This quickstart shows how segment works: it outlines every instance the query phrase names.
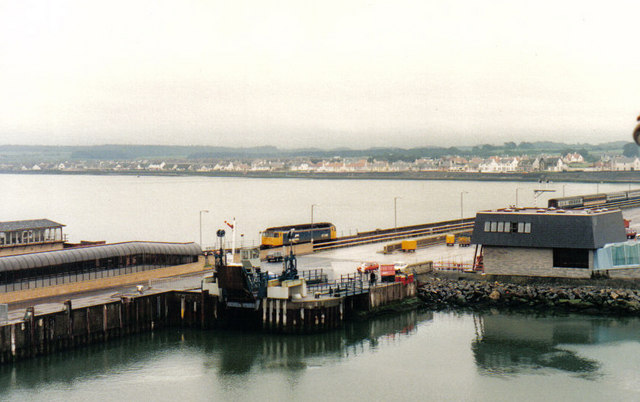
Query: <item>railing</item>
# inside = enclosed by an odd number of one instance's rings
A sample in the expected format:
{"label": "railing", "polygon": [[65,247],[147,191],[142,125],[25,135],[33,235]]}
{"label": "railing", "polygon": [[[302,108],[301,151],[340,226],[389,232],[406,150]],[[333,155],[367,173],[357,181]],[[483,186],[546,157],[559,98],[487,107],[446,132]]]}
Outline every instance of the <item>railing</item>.
{"label": "railing", "polygon": [[312,269],[308,270],[300,271],[301,275],[306,281],[307,284],[310,285],[318,283],[327,282],[328,276],[321,267],[320,268]]}
{"label": "railing", "polygon": [[332,296],[350,296],[357,295],[369,292],[370,287],[372,284],[366,279],[367,275],[357,274],[349,274],[347,275],[341,275],[340,279],[322,283],[310,285],[308,288],[318,296],[324,294]]}
{"label": "railing", "polygon": [[444,261],[433,262],[433,270],[454,271],[474,271],[474,264],[470,262],[466,262]]}

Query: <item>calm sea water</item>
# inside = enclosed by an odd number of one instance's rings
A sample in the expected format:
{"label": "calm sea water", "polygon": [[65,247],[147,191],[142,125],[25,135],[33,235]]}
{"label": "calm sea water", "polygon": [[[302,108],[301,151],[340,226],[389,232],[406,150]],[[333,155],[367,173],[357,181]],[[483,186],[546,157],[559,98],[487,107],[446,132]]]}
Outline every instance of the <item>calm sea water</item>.
{"label": "calm sea water", "polygon": [[58,355],[44,357],[0,368],[0,400],[178,400],[187,401],[210,400],[314,400],[488,400],[637,400],[640,395],[640,320],[566,316],[539,316],[523,314],[417,311],[348,325],[343,329],[320,335],[286,336],[228,331],[188,331],[170,330],[123,339]]}
{"label": "calm sea water", "polygon": [[[492,311],[484,313],[416,311],[348,325],[342,330],[311,336],[278,336],[258,333],[166,330],[0,367],[0,400],[415,400],[636,400],[640,398],[640,320],[581,316],[546,316]],[[311,204],[315,204],[314,221],[332,221],[342,233],[393,226],[395,196],[399,226],[461,217],[472,216],[476,210],[503,207],[515,203],[517,189],[519,205],[534,206],[533,190],[541,186],[533,183],[434,181],[379,181],[157,177],[0,175],[3,220],[48,218],[65,224],[71,241],[104,239],[111,242],[129,240],[198,241],[200,209],[211,211],[203,216],[203,244],[212,244],[215,230],[236,216],[245,244],[258,240],[258,232],[269,226],[310,221]],[[546,188],[557,192],[544,194],[537,202],[542,207],[551,194],[566,195],[628,189],[628,185],[553,183]]]}
{"label": "calm sea water", "polygon": [[[474,216],[477,210],[498,208],[516,204],[516,193],[519,206],[535,206],[534,189],[556,190],[542,195],[537,201],[538,206],[546,206],[547,199],[553,196],[571,195],[628,189],[628,184],[605,184],[553,183],[543,186],[536,183],[445,181],[256,179],[200,177],[22,175],[0,175],[0,203],[3,207],[1,220],[47,218],[67,225],[65,230],[71,241],[88,240],[106,240],[110,242],[137,240],[172,241],[199,241],[200,211],[207,209],[210,213],[202,213],[203,245],[213,245],[216,230],[225,227],[224,222],[237,218],[239,244],[242,233],[245,245],[259,241],[259,232],[267,227],[310,222],[312,204],[315,222],[333,222],[340,235],[394,226],[394,212],[399,226]],[[399,197],[394,209],[394,197]]]}

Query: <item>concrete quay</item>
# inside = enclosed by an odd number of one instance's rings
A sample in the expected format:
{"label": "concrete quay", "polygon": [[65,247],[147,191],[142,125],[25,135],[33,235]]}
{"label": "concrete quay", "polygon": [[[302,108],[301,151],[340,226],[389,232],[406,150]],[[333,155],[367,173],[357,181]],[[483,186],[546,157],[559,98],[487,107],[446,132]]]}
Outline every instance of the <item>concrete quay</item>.
{"label": "concrete quay", "polygon": [[23,309],[12,309],[8,323],[0,326],[0,364],[57,352],[134,334],[172,327],[210,329],[220,329],[234,327],[282,333],[294,333],[303,334],[329,330],[341,327],[345,321],[361,313],[376,311],[407,299],[414,299],[417,287],[416,282],[408,283],[396,282],[371,286],[366,292],[315,297],[314,295],[298,300],[292,299],[284,300],[267,297],[259,300],[259,305],[247,307],[210,294],[205,290],[145,289],[141,292],[107,293],[65,301],[61,303],[45,303]]}

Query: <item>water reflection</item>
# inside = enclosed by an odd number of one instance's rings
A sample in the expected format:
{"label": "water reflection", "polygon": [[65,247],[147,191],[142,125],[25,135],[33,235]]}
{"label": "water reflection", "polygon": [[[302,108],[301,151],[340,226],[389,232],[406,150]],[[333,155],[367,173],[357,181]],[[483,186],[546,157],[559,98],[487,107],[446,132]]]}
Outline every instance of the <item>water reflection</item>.
{"label": "water reflection", "polygon": [[482,373],[492,375],[503,375],[516,374],[526,371],[550,368],[584,376],[590,378],[597,374],[600,367],[599,362],[579,356],[575,351],[570,350],[572,345],[588,345],[603,344],[621,341],[640,341],[640,320],[631,318],[627,319],[619,318],[594,317],[574,315],[560,316],[547,316],[501,313],[474,315],[474,323],[477,337],[472,343],[472,350],[478,367]]}
{"label": "water reflection", "polygon": [[377,347],[379,342],[393,342],[415,333],[418,322],[432,319],[434,313],[413,311],[397,315],[380,317],[372,320],[347,324],[344,329],[315,335],[280,335],[253,333],[247,334],[224,332],[211,336],[207,333],[195,332],[189,335],[199,338],[196,343],[202,346],[204,354],[207,358],[204,365],[215,370],[221,375],[245,374],[253,370],[283,370],[293,371],[305,369],[311,366],[324,364],[328,361],[349,357]]}
{"label": "water reflection", "polygon": [[116,375],[127,375],[147,368],[163,366],[168,375],[186,369],[194,372],[213,371],[218,376],[233,376],[246,374],[255,371],[283,370],[293,374],[299,371],[349,357],[376,348],[379,343],[398,342],[416,332],[417,323],[433,319],[433,313],[425,311],[412,311],[401,314],[348,324],[343,329],[315,335],[291,335],[287,336],[252,332],[182,330],[168,330],[126,338],[8,365],[0,366],[0,399],[4,393],[18,390],[41,389],[48,384],[69,385],[88,379],[105,378]]}

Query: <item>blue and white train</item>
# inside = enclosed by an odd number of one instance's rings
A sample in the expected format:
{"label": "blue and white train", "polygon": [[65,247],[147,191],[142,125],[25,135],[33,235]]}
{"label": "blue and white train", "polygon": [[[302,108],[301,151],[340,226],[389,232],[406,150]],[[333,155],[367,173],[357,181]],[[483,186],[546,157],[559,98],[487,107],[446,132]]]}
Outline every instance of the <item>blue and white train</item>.
{"label": "blue and white train", "polygon": [[548,199],[548,208],[571,209],[601,207],[617,207],[629,205],[635,202],[640,203],[640,190],[630,190],[611,193],[605,193],[585,195]]}

